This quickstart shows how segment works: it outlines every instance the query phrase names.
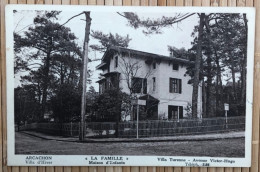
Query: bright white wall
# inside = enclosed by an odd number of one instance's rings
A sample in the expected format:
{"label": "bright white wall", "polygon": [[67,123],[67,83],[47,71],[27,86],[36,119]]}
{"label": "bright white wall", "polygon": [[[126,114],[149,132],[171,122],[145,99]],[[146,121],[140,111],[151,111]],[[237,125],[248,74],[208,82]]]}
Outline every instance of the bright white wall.
{"label": "bright white wall", "polygon": [[[180,65],[178,71],[172,69],[172,65],[167,61],[156,62],[156,69],[153,69],[153,65],[146,64],[144,58],[136,56],[130,58],[127,56],[123,56],[115,54],[110,62],[110,72],[117,71],[121,73],[120,78],[120,87],[122,91],[128,93],[130,92],[127,86],[126,77],[122,72],[125,68],[122,58],[124,58],[126,62],[130,64],[137,63],[141,67],[138,71],[136,77],[144,78],[148,74],[150,75],[147,79],[147,93],[160,100],[158,108],[158,114],[168,118],[168,105],[183,106],[184,111],[183,116],[185,117],[186,113],[185,109],[189,102],[191,105],[192,99],[192,85],[188,83],[190,76],[184,76],[186,71],[186,66]],[[182,94],[176,93],[170,93],[169,88],[169,78],[175,78],[182,79]],[[202,89],[203,88],[199,87],[198,106],[198,117],[200,117],[202,112]],[[156,89],[154,92],[152,87],[153,85],[152,77],[156,77]],[[115,56],[118,56],[118,66],[119,67],[115,68]]]}

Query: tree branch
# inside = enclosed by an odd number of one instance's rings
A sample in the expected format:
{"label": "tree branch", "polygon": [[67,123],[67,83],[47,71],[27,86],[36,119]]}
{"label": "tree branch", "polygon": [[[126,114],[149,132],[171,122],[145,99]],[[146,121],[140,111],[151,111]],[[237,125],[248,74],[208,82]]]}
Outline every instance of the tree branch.
{"label": "tree branch", "polygon": [[70,18],[64,23],[63,23],[60,27],[65,25],[66,24],[71,20],[76,17],[80,16],[81,15],[85,13],[83,12],[82,12],[78,14],[74,16],[73,16]]}

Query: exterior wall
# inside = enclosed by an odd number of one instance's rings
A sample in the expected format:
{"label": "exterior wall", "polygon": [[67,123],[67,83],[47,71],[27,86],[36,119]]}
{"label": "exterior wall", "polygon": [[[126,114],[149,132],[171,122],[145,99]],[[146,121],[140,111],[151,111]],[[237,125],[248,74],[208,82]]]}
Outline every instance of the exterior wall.
{"label": "exterior wall", "polygon": [[[127,85],[126,75],[122,72],[125,70],[125,66],[124,59],[127,64],[132,64],[136,63],[140,67],[137,72],[136,77],[147,78],[147,93],[156,98],[160,100],[158,107],[158,119],[168,119],[168,105],[180,106],[184,107],[183,108],[183,118],[187,117],[187,111],[185,110],[188,105],[192,103],[192,91],[193,89],[191,84],[187,84],[191,77],[187,76],[184,76],[186,72],[186,66],[180,64],[178,70],[172,70],[172,62],[170,63],[167,61],[156,61],[156,69],[153,68],[153,63],[149,64],[145,63],[145,58],[136,56],[130,58],[126,56],[122,56],[116,53],[110,60],[110,72],[116,71],[120,73],[120,82],[119,86],[123,92],[130,93],[130,91]],[[169,90],[169,86],[170,78],[182,79],[182,89],[181,93],[171,93]],[[202,88],[203,87],[199,86],[198,101],[198,118],[201,118],[202,114]],[[157,78],[156,79],[156,88],[157,89],[153,90],[153,77]],[[118,67],[115,67],[115,57],[118,56]],[[107,73],[107,69],[102,72]],[[138,93],[137,96],[141,96]]]}
{"label": "exterior wall", "polygon": [[[147,94],[149,94],[153,96],[155,96],[155,94],[152,90],[152,78],[156,72],[156,71],[153,70],[151,65],[146,64],[144,59],[140,57],[137,56],[129,58],[129,57],[116,54],[111,58],[110,65],[110,72],[116,71],[120,73],[120,83],[119,87],[121,88],[123,92],[125,92],[129,94],[130,92],[129,88],[128,88],[126,76],[123,72],[126,68],[126,65],[124,64],[128,64],[132,65],[137,64],[136,66],[140,67],[139,68],[135,77],[146,78],[147,78]],[[115,68],[115,57],[118,56],[118,67]],[[140,96],[140,94],[137,94],[137,96]],[[148,76],[148,77],[145,76],[149,75]]]}
{"label": "exterior wall", "polygon": [[[192,93],[193,87],[190,83],[189,85],[188,82],[191,78],[189,76],[185,76],[186,70],[186,66],[182,65],[179,65],[179,70],[173,70],[172,67],[172,63],[170,63],[166,61],[162,61],[159,65],[157,75],[158,73],[158,88],[159,92],[158,97],[157,97],[160,101],[158,109],[158,114],[159,118],[168,118],[168,105],[181,106],[183,106],[183,117],[187,117],[187,111],[185,110],[188,105],[192,103]],[[169,88],[169,78],[174,78],[181,79],[182,81],[182,92],[180,93],[170,93]],[[200,118],[202,114],[202,88],[203,87],[199,86],[198,101],[198,118]]]}

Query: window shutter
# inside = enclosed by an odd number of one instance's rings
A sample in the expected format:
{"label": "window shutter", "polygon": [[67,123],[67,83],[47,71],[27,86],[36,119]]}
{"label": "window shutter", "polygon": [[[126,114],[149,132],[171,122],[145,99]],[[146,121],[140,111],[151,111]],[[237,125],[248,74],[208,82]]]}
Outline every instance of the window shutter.
{"label": "window shutter", "polygon": [[183,117],[183,106],[179,106],[179,119],[182,119]]}
{"label": "window shutter", "polygon": [[134,87],[136,87],[135,78],[132,78],[131,81],[132,92],[135,93],[136,92],[136,88]]}
{"label": "window shutter", "polygon": [[157,90],[156,89],[156,79],[157,78],[153,77],[153,84],[152,82],[153,86],[153,91]]}
{"label": "window shutter", "polygon": [[183,80],[179,79],[179,92],[181,95],[182,91],[182,81]]}
{"label": "window shutter", "polygon": [[143,80],[143,94],[147,94],[147,79],[145,77]]}
{"label": "window shutter", "polygon": [[169,78],[169,92],[172,93],[172,78]]}

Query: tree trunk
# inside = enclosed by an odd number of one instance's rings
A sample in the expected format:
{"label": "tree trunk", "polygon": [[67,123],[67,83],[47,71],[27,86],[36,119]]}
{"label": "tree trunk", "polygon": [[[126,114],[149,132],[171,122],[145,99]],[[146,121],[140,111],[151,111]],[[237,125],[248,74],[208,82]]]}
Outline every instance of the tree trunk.
{"label": "tree trunk", "polygon": [[203,118],[206,117],[207,107],[206,103],[207,105],[207,101],[206,90],[204,79],[203,78],[202,85],[202,89],[203,103]]}
{"label": "tree trunk", "polygon": [[[119,124],[121,117],[121,104],[122,103],[118,102],[116,110],[117,108],[118,110],[118,111],[116,115],[116,124],[115,133],[115,137],[118,138],[119,136]],[[118,96],[117,101],[119,99],[119,95],[116,96]]]}
{"label": "tree trunk", "polygon": [[205,17],[205,13],[201,13],[200,16],[200,22],[198,32],[198,38],[197,49],[197,53],[195,63],[195,69],[193,85],[192,102],[192,116],[193,118],[197,118],[197,114],[198,106],[197,108],[198,102],[198,91],[200,71],[200,67],[202,56],[202,38],[204,23]]}
{"label": "tree trunk", "polygon": [[232,78],[232,82],[233,82],[232,86],[233,98],[235,104],[237,101],[237,97],[236,94],[237,96],[236,86],[236,82],[235,78],[236,78],[235,70],[235,66],[234,62],[235,64],[233,57],[231,57],[231,66],[230,70],[231,68]]}
{"label": "tree trunk", "polygon": [[224,109],[223,94],[223,89],[221,73],[221,69],[219,61],[219,57],[217,53],[216,49],[214,49],[214,53],[215,53],[217,69],[216,86],[216,103],[217,115],[219,116],[223,115],[220,113],[222,113]]}
{"label": "tree trunk", "polygon": [[82,74],[83,72],[82,83],[82,90],[81,107],[81,118],[79,140],[84,141],[85,135],[85,121],[86,103],[86,90],[87,84],[86,86],[87,76],[88,67],[87,69],[88,61],[88,47],[89,43],[90,27],[91,23],[90,12],[86,12],[86,10],[84,13],[86,18],[85,35],[84,45],[83,52],[83,56],[84,56],[83,60],[83,64],[82,69],[83,67]]}
{"label": "tree trunk", "polygon": [[212,104],[213,99],[212,88],[212,66],[211,64],[212,60],[210,54],[209,56],[210,52],[208,52],[207,59],[207,85],[206,90],[207,100],[206,104],[207,108],[206,115],[208,117],[212,117],[214,113],[213,102]]}
{"label": "tree trunk", "polygon": [[212,37],[211,39],[210,24],[208,18],[208,16],[205,16],[205,20],[206,34],[207,39],[206,44],[206,52],[207,60],[206,58],[207,66],[207,75],[206,73],[207,79],[207,87],[206,91],[207,97],[207,102],[206,104],[207,108],[206,115],[207,117],[211,117],[215,116],[215,110],[214,105],[213,88],[213,84],[212,84],[214,73],[213,75],[212,58],[212,47],[211,43]]}
{"label": "tree trunk", "polygon": [[[83,70],[81,66],[80,70],[80,74],[79,78],[78,87],[79,92],[82,92],[82,84],[83,74]],[[82,66],[83,64],[83,55],[82,57]]]}
{"label": "tree trunk", "polygon": [[49,86],[49,82],[50,78],[49,77],[50,61],[50,52],[51,52],[50,50],[47,54],[45,64],[43,71],[43,77],[44,75],[43,84],[42,99],[41,105],[42,104],[41,108],[41,112],[40,119],[41,120],[44,118],[45,108],[46,110],[47,94],[48,94],[47,91]]}
{"label": "tree trunk", "polygon": [[[243,53],[242,69],[241,72],[241,97],[240,104],[243,105],[245,104],[246,90],[246,70],[247,60],[246,62],[247,54],[247,42],[244,43],[245,45],[243,49],[244,52]],[[245,30],[246,38],[245,40],[247,41],[248,26],[247,23],[246,14],[243,14],[243,18],[245,26]]]}

